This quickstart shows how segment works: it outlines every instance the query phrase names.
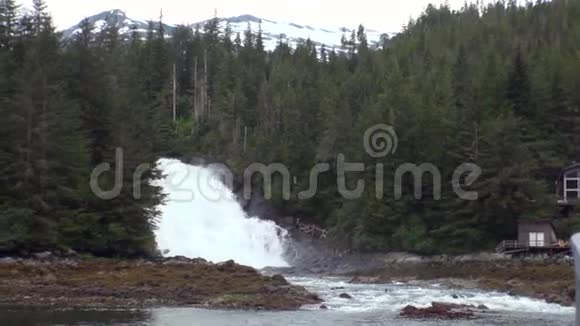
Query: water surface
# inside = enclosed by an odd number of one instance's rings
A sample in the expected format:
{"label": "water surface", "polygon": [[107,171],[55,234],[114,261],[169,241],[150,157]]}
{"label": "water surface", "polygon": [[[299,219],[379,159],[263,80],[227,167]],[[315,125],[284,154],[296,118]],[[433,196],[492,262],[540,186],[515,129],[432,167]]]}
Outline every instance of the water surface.
{"label": "water surface", "polygon": [[[311,291],[319,293],[325,301],[328,310],[321,310],[318,305],[306,307],[299,311],[287,312],[216,311],[188,308],[163,308],[140,311],[37,311],[14,309],[0,313],[0,325],[125,325],[164,326],[213,326],[246,325],[250,326],[321,325],[337,326],[348,325],[405,325],[539,325],[562,326],[574,325],[574,309],[527,298],[513,297],[502,293],[473,290],[457,290],[449,289],[437,284],[424,284],[408,285],[404,284],[362,285],[348,284],[344,278],[289,277],[292,283],[305,286]],[[432,301],[436,301],[478,305],[483,304],[489,307],[490,311],[482,315],[480,319],[465,321],[417,321],[400,318],[397,313],[407,305],[428,306]],[[338,298],[343,291],[353,296],[352,300]]]}

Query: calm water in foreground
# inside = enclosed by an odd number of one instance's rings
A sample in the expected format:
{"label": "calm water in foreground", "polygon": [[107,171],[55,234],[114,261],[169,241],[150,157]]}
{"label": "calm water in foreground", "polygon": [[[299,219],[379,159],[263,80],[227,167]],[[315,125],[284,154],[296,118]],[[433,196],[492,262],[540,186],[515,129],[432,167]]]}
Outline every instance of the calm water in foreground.
{"label": "calm water in foreground", "polygon": [[[574,325],[574,309],[551,304],[527,298],[511,297],[505,294],[470,290],[451,290],[436,284],[405,285],[401,284],[375,285],[357,285],[347,284],[346,280],[337,278],[305,278],[288,278],[292,283],[305,286],[323,297],[328,310],[321,310],[317,307],[306,307],[302,310],[293,312],[258,312],[214,311],[186,308],[165,308],[140,311],[34,311],[23,309],[0,311],[0,325],[5,326],[50,325],[116,325],[177,326],[206,325],[210,326],[241,325],[255,326],[270,325],[280,326],[285,325],[460,325]],[[397,317],[400,309],[407,305],[426,306],[433,301],[480,305],[485,303],[491,310],[479,319],[468,321],[412,321]],[[338,295],[344,292],[351,294],[354,300],[339,299]]]}

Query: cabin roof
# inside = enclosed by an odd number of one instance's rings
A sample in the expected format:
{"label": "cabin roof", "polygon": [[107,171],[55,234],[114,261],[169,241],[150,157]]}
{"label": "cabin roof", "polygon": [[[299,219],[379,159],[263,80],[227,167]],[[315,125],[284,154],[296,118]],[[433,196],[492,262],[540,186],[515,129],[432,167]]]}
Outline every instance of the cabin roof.
{"label": "cabin roof", "polygon": [[564,173],[572,170],[576,170],[579,169],[580,171],[580,163],[573,163],[573,164],[569,166],[564,168],[563,171]]}
{"label": "cabin roof", "polygon": [[552,220],[545,219],[541,219],[539,220],[523,220],[518,222],[518,225],[548,225],[554,228],[554,226]]}

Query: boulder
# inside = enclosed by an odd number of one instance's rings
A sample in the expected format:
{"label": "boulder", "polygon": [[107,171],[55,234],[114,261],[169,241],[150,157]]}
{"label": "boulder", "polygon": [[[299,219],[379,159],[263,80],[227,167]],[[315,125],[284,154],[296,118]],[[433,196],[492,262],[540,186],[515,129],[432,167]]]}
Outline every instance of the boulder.
{"label": "boulder", "polygon": [[450,303],[436,302],[432,302],[432,307],[439,309],[470,309],[470,308],[474,309],[477,308],[473,305],[458,304]]}
{"label": "boulder", "polygon": [[546,302],[551,303],[562,305],[570,305],[574,302],[565,297],[565,295],[551,294],[549,294],[544,296]]}
{"label": "boulder", "polygon": [[345,299],[353,299],[353,297],[347,293],[341,293],[339,296],[340,298]]}
{"label": "boulder", "polygon": [[71,258],[75,258],[79,257],[78,253],[74,250],[73,249],[69,249],[62,255],[65,257]]}
{"label": "boulder", "polygon": [[417,319],[441,319],[445,320],[466,319],[471,319],[475,317],[475,311],[479,311],[488,310],[488,306],[482,305],[477,306],[471,305],[436,302],[432,302],[431,306],[426,308],[419,308],[412,306],[408,306],[403,309],[400,314],[403,317]]}
{"label": "boulder", "polygon": [[35,258],[41,260],[49,259],[50,258],[53,256],[52,252],[46,251],[47,252],[36,253],[32,255]]}
{"label": "boulder", "polygon": [[50,273],[48,274],[44,277],[44,279],[45,281],[51,283],[55,282],[57,281],[57,277],[54,274]]}
{"label": "boulder", "polygon": [[183,265],[187,264],[194,265],[206,265],[210,264],[206,260],[202,258],[198,258],[192,259],[182,256],[175,256],[177,257],[173,257],[164,259],[163,264],[166,265]]}
{"label": "boulder", "polygon": [[173,259],[185,262],[190,262],[190,259],[188,257],[182,256],[177,256],[173,257]]}
{"label": "boulder", "polygon": [[511,288],[518,287],[522,287],[523,285],[521,281],[517,279],[511,279],[507,281],[506,285]]}
{"label": "boulder", "polygon": [[279,274],[275,274],[277,275],[272,276],[272,280],[276,285],[280,286],[284,286],[289,285],[288,281],[281,275]]}
{"label": "boulder", "polygon": [[278,291],[278,288],[274,286],[269,285],[265,285],[267,286],[262,287],[261,292],[268,293],[274,293]]}
{"label": "boulder", "polygon": [[354,284],[375,284],[379,283],[380,278],[378,277],[357,276],[356,276],[349,281],[349,283]]}
{"label": "boulder", "polygon": [[[319,303],[324,301],[316,294],[314,293],[307,293],[306,296],[308,299],[309,300],[313,302],[317,302]],[[304,289],[301,289],[303,290],[298,292],[304,292],[302,293],[308,292]]]}
{"label": "boulder", "polygon": [[67,259],[61,260],[59,263],[63,265],[69,266],[70,267],[75,268],[79,266],[79,262],[77,260],[68,258]]}
{"label": "boulder", "polygon": [[202,265],[208,265],[210,264],[206,259],[202,258],[195,258],[190,260],[193,264]]}
{"label": "boulder", "polygon": [[576,295],[576,290],[575,286],[571,286],[567,288],[566,293],[569,299],[574,300]]}
{"label": "boulder", "polygon": [[17,260],[11,257],[3,257],[5,258],[0,258],[0,265],[5,264],[5,265],[12,264],[16,264],[17,262]]}
{"label": "boulder", "polygon": [[222,271],[234,268],[236,267],[236,264],[234,260],[227,260],[229,261],[222,262],[217,264],[218,270]]}
{"label": "boulder", "polygon": [[321,304],[320,309],[324,310],[328,310],[329,309],[326,305],[322,305]]}
{"label": "boulder", "polygon": [[449,307],[439,306],[433,306],[425,308],[419,308],[412,306],[407,306],[401,311],[400,316],[408,318],[417,319],[440,319],[447,320],[466,319],[470,319],[474,317],[474,313],[469,310],[459,310],[453,309]]}

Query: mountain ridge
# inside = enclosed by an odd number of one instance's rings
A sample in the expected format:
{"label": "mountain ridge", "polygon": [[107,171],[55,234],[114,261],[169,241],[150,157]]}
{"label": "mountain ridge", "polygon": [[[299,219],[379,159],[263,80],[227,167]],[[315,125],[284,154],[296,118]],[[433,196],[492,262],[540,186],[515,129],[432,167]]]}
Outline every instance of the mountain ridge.
{"label": "mountain ridge", "polygon": [[[340,48],[343,36],[349,38],[353,30],[346,27],[328,28],[314,27],[310,25],[300,24],[292,22],[275,21],[250,14],[243,14],[238,16],[226,17],[218,17],[222,31],[228,23],[232,31],[232,38],[240,32],[241,36],[249,27],[253,32],[261,29],[266,49],[273,50],[281,39],[293,46],[310,39],[315,45],[320,46],[324,45],[329,48]],[[63,31],[63,39],[69,39],[79,32],[83,21],[87,20],[95,32],[99,32],[108,26],[118,27],[120,36],[127,39],[136,31],[143,39],[147,32],[150,22],[131,18],[125,11],[118,9],[111,9],[86,18],[77,24]],[[366,30],[369,46],[378,47],[385,38],[389,39],[398,33],[380,32],[373,29]],[[163,23],[167,37],[171,37],[178,24]],[[186,25],[192,29],[201,28],[211,19],[201,21]]]}

